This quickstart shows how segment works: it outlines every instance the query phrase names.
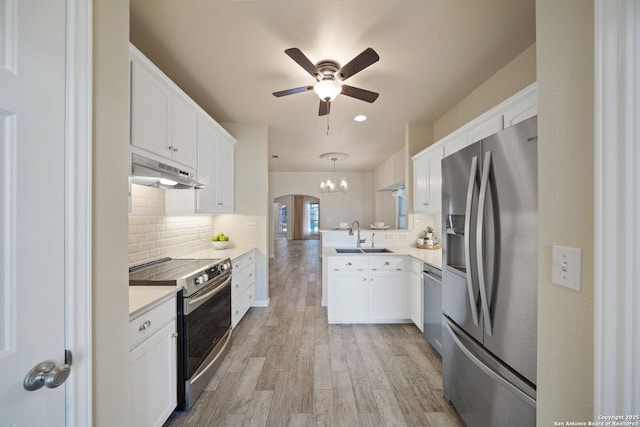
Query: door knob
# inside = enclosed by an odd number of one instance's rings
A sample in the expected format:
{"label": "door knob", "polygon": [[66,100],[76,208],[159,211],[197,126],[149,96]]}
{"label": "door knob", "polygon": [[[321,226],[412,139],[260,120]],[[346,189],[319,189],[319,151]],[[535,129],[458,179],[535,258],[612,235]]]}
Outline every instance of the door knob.
{"label": "door knob", "polygon": [[30,370],[25,379],[23,384],[25,389],[29,391],[34,391],[39,389],[44,386],[51,388],[55,388],[63,384],[70,375],[70,365],[66,364],[57,365],[52,361],[46,361],[40,363]]}

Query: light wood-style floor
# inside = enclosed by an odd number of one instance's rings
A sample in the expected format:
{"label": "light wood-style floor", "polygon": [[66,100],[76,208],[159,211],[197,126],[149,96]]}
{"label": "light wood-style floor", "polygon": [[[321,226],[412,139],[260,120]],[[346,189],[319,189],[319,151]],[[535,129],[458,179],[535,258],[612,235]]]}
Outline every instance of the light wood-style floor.
{"label": "light wood-style floor", "polygon": [[321,306],[321,268],[319,240],[289,241],[276,239],[275,258],[270,261],[270,306],[266,308],[251,308],[234,331],[233,344],[227,357],[190,412],[173,414],[164,427],[203,426],[414,426],[437,427],[464,426],[456,414],[442,398],[441,361],[414,325],[328,325],[326,308]]}

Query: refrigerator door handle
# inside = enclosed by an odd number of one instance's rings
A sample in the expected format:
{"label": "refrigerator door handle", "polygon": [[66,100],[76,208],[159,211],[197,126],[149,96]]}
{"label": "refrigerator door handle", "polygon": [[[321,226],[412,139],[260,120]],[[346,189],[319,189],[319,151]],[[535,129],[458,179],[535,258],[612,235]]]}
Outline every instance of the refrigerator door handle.
{"label": "refrigerator door handle", "polygon": [[443,325],[454,342],[467,358],[483,372],[497,383],[504,387],[534,409],[536,408],[536,400],[517,387],[501,375],[496,372],[488,366],[470,350],[467,347],[460,339],[455,329],[450,324],[448,319],[443,324]]}
{"label": "refrigerator door handle", "polygon": [[473,156],[471,164],[466,200],[465,215],[464,247],[465,253],[465,262],[466,276],[472,319],[475,326],[478,326],[479,322],[479,318],[477,308],[477,303],[474,290],[472,274],[471,245],[470,238],[471,240],[471,215],[474,189],[476,185],[476,179],[478,172],[478,160],[477,156]]}
{"label": "refrigerator door handle", "polygon": [[484,227],[484,215],[488,188],[489,186],[489,178],[491,163],[491,151],[487,151],[485,155],[479,195],[479,199],[477,221],[477,234],[476,247],[479,287],[481,298],[481,303],[486,334],[492,336],[493,327],[491,315],[489,308],[488,292],[486,288],[484,269],[483,234]]}

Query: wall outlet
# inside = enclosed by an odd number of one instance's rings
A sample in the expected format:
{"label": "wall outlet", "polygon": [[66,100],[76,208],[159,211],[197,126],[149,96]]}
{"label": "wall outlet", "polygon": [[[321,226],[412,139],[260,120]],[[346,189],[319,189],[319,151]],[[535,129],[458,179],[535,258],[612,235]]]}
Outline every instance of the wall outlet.
{"label": "wall outlet", "polygon": [[257,230],[257,222],[253,221],[249,221],[251,222],[247,222],[245,227],[246,229]]}
{"label": "wall outlet", "polygon": [[581,289],[581,249],[577,248],[563,247],[554,245],[552,248],[552,282],[557,285],[580,291]]}

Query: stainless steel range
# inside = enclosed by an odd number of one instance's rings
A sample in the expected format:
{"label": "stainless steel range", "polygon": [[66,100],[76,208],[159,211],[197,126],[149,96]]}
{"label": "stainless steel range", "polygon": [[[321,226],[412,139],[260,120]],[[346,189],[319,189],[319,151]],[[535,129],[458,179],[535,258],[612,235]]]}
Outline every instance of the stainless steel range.
{"label": "stainless steel range", "polygon": [[177,259],[165,258],[153,262],[130,268],[129,279],[130,286],[142,286],[146,285],[161,286],[177,286],[182,288],[178,295],[177,314],[178,323],[177,410],[189,410],[211,378],[227,353],[231,343],[231,285],[232,265],[229,259],[218,260],[186,259]]}

